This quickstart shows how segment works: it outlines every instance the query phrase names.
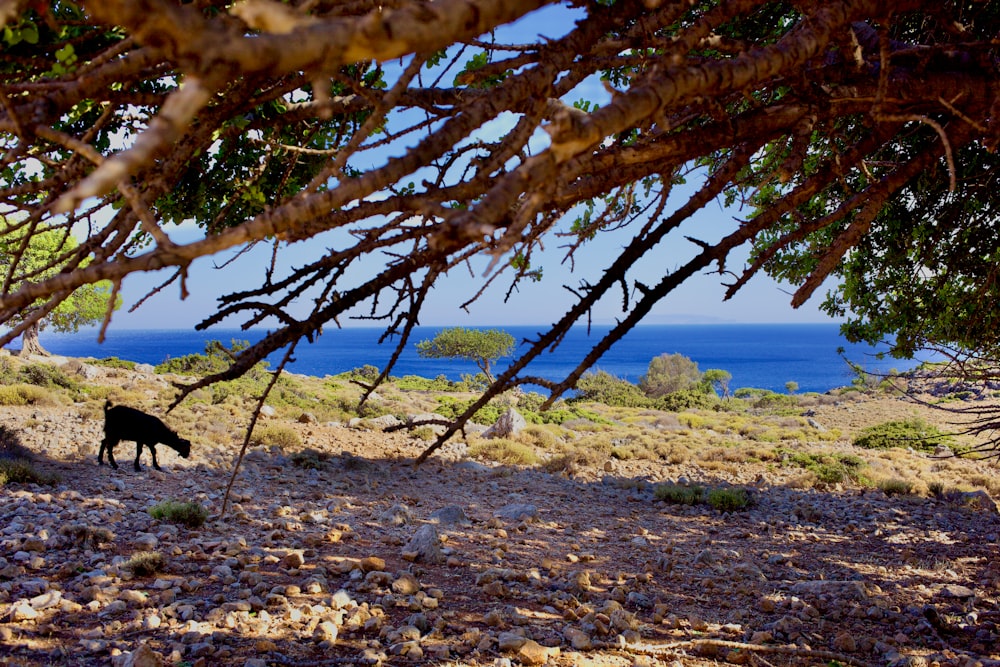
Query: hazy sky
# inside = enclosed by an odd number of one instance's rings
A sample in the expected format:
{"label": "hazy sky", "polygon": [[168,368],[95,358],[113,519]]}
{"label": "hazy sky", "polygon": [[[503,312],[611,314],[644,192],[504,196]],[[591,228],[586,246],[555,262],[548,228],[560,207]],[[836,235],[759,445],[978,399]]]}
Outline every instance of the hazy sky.
{"label": "hazy sky", "polygon": [[[510,281],[500,280],[466,313],[457,306],[473,296],[481,284],[486,261],[470,270],[456,269],[436,286],[420,318],[423,325],[498,325],[543,324],[555,321],[572,305],[574,297],[563,286],[578,287],[583,276],[593,281],[632,236],[627,232],[602,236],[576,258],[577,272],[573,275],[563,263],[562,239],[548,238],[544,258],[544,280],[540,283],[525,283],[506,305],[502,303]],[[222,270],[213,269],[233,255],[197,260],[190,269],[187,286],[192,294],[182,303],[176,283],[146,301],[136,312],[127,312],[132,305],[171,274],[166,272],[131,276],[123,282],[124,306],[113,318],[115,328],[190,328],[217,309],[219,295],[261,284],[270,259],[270,247],[262,245],[239,257]],[[734,277],[711,274],[694,277],[659,304],[646,322],[813,322],[829,320],[817,307],[821,293],[797,310],[790,308],[791,293],[763,275],[753,280],[735,297],[725,303],[723,282],[730,282]],[[700,250],[684,238],[685,234],[712,242],[733,229],[740,212],[711,204],[659,246],[655,255],[634,267],[630,277],[651,285]],[[497,34],[500,42],[525,43],[536,41],[539,31],[547,38],[555,38],[568,31],[576,14],[563,7],[550,7]],[[281,261],[284,267],[299,266],[318,257],[329,247],[343,246],[335,237],[315,239],[282,248]],[[593,312],[594,323],[611,323],[621,315],[621,290],[617,289]],[[570,101],[581,98],[599,102],[608,95],[599,81],[587,81],[569,95]],[[510,115],[495,121],[480,133],[487,138],[496,138],[514,125]],[[166,229],[175,242],[190,241],[199,234],[191,225]],[[746,252],[737,253],[728,264],[729,270],[741,271]],[[370,321],[354,321],[342,319],[343,326],[378,325]],[[364,269],[377,272],[383,263],[371,260]],[[674,205],[681,205],[685,188],[680,188]],[[539,149],[548,140],[544,133],[538,134]],[[302,315],[311,304],[302,303],[297,314]],[[386,63],[386,71],[390,74],[394,63]],[[233,320],[226,325],[237,326],[241,323]]]}

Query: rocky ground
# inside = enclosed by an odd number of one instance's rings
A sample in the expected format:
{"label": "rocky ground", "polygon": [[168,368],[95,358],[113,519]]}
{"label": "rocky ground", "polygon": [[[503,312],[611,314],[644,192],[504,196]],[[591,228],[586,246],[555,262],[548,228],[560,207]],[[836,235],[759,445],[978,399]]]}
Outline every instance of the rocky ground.
{"label": "rocky ground", "polygon": [[[294,424],[308,446],[324,454],[316,469],[297,466],[280,450],[252,449],[242,463],[225,516],[220,515],[236,451],[196,439],[190,460],[160,446],[161,472],[131,470],[132,443],[119,446],[120,471],[95,465],[102,426],[99,411],[60,406],[0,408],[0,423],[16,430],[41,471],[60,476],[55,486],[5,484],[0,493],[0,665],[412,665],[705,665],[723,662],[758,665],[999,665],[1000,515],[983,493],[949,500],[901,496],[854,487],[819,490],[792,486],[781,472],[749,461],[733,463],[725,473],[686,462],[616,461],[570,475],[470,461],[461,442],[449,444],[418,469],[411,464],[426,444],[407,437],[326,424]],[[669,505],[653,498],[653,483],[682,477],[706,483],[742,482],[755,499],[748,510],[723,513],[704,506]],[[846,430],[880,412],[901,409],[897,399],[818,408],[814,419]],[[147,509],[167,499],[196,501],[213,513],[199,529],[152,519]],[[138,577],[125,564],[140,552],[159,552],[166,560],[161,572]],[[968,462],[970,474],[994,474],[989,463]]]}

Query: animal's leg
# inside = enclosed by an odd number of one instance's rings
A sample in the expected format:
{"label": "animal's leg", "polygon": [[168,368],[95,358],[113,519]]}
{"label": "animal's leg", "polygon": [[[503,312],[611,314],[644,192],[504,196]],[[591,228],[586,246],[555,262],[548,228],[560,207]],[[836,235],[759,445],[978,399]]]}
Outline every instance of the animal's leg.
{"label": "animal's leg", "polygon": [[99,464],[103,463],[102,455],[104,451],[106,451],[109,464],[112,468],[116,470],[118,469],[118,465],[115,460],[113,454],[114,447],[118,444],[118,441],[106,438],[102,442],[101,449],[99,452]]}
{"label": "animal's leg", "polygon": [[140,463],[140,459],[144,443],[137,441],[136,444],[136,456],[134,462],[134,470],[137,472],[141,471]]}
{"label": "animal's leg", "polygon": [[151,453],[152,460],[152,464],[155,470],[160,471],[161,469],[157,461],[156,454],[155,443],[148,443],[148,447]]}

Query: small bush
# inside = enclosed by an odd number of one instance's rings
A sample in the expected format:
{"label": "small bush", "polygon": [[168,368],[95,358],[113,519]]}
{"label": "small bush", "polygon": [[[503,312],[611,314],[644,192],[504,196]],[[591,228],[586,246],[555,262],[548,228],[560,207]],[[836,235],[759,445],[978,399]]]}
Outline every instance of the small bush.
{"label": "small bush", "polygon": [[290,427],[276,424],[268,424],[258,429],[259,428],[255,428],[250,440],[250,445],[267,447],[276,446],[282,450],[291,450],[302,446],[302,442],[300,437],[296,431]]}
{"label": "small bush", "polygon": [[91,362],[92,365],[110,368],[129,370],[134,370],[137,364],[136,362],[132,361],[119,359],[118,357],[105,357],[107,358],[98,359]]}
{"label": "small bush", "polygon": [[782,461],[805,469],[812,472],[818,482],[829,485],[836,484],[849,480],[856,482],[863,481],[863,471],[867,465],[861,457],[850,454],[839,454],[798,452],[779,448],[774,451],[774,455]]}
{"label": "small bush", "polygon": [[900,421],[890,421],[863,429],[852,441],[855,446],[867,449],[887,449],[895,447],[910,448],[923,451],[934,451],[938,445],[952,445],[952,439],[933,426],[920,419],[912,419]]}
{"label": "small bush", "polygon": [[646,374],[640,378],[639,386],[644,394],[653,398],[665,397],[666,395],[696,388],[701,382],[702,375],[696,362],[680,353],[661,354],[650,361]]}
{"label": "small bush", "polygon": [[299,468],[310,469],[322,469],[330,458],[328,454],[319,451],[311,448],[307,448],[293,453],[290,457],[291,464]]}
{"label": "small bush", "polygon": [[618,378],[604,371],[587,372],[577,381],[576,388],[577,395],[571,402],[585,401],[601,403],[605,405],[617,407],[652,407],[654,402],[644,394],[640,388],[624,379]]}
{"label": "small bush", "polygon": [[347,373],[347,377],[369,383],[374,382],[379,376],[381,372],[375,365],[367,364],[353,369]]}
{"label": "small bush", "polygon": [[37,471],[30,460],[24,459],[0,459],[0,487],[10,484],[29,484],[54,485],[61,479],[57,476],[45,474]]}
{"label": "small bush", "polygon": [[740,488],[714,488],[709,491],[706,497],[706,501],[708,505],[719,511],[726,512],[730,512],[745,509],[751,504],[751,498],[749,493],[746,489]]}
{"label": "small bush", "polygon": [[50,364],[40,363],[25,365],[19,372],[19,379],[26,384],[40,386],[38,387],[73,389],[77,388],[77,383],[66,375],[61,369]]}
{"label": "small bush", "polygon": [[190,528],[196,528],[202,526],[208,518],[207,510],[198,503],[177,501],[172,500],[160,503],[149,509],[149,513],[154,519],[167,521],[173,523],[184,525]]}
{"label": "small bush", "polygon": [[414,429],[410,432],[411,437],[423,441],[428,442],[433,440],[437,437],[434,429],[430,426],[421,426]]}
{"label": "small bush", "polygon": [[657,406],[664,411],[677,412],[694,409],[717,409],[723,402],[713,393],[706,393],[702,388],[693,388],[670,393],[660,398]]}
{"label": "small bush", "polygon": [[0,385],[0,405],[9,406],[40,405],[56,405],[60,402],[47,388],[30,384],[15,384],[13,385]]}
{"label": "small bush", "polygon": [[443,392],[456,391],[457,385],[449,380],[446,376],[440,375],[433,379],[424,378],[420,376],[412,375],[407,375],[393,380],[393,384],[401,391],[434,391]]}
{"label": "small bush", "polygon": [[898,495],[911,495],[914,490],[914,485],[911,481],[898,478],[888,478],[877,481],[877,487],[889,496]]}
{"label": "small bush", "polygon": [[704,487],[697,485],[686,485],[670,483],[665,483],[656,486],[654,490],[654,497],[658,499],[672,504],[693,505],[701,503],[705,496],[705,491]]}
{"label": "small bush", "polygon": [[163,554],[157,551],[137,552],[122,566],[136,576],[151,576],[160,572],[165,568],[166,560]]}
{"label": "small bush", "polygon": [[510,465],[533,465],[539,463],[540,459],[530,446],[511,440],[502,438],[483,440],[470,447],[468,453],[470,457],[484,459]]}
{"label": "small bush", "polygon": [[[432,411],[449,419],[454,419],[464,413],[472,404],[475,400],[462,400],[452,396],[440,396],[436,398],[438,406]],[[472,417],[473,422],[481,424],[494,424],[507,408],[496,404],[490,403],[478,410]]]}
{"label": "small bush", "polygon": [[581,469],[598,467],[607,460],[607,454],[587,447],[578,447],[569,452],[552,458],[545,462],[543,466],[544,470],[551,473],[559,473],[564,472],[572,474]]}
{"label": "small bush", "polygon": [[59,529],[59,533],[67,538],[76,545],[85,548],[94,548],[103,543],[110,543],[114,541],[115,535],[112,531],[106,528],[83,523],[74,523],[64,525]]}

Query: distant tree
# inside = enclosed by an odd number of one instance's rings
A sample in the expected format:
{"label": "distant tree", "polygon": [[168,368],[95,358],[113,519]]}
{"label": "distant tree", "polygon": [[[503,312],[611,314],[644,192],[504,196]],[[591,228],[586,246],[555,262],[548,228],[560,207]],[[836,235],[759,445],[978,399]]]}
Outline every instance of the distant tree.
{"label": "distant tree", "polygon": [[719,394],[722,398],[728,398],[730,391],[730,384],[732,377],[730,372],[720,369],[707,369],[702,376],[702,381],[713,387]]}
{"label": "distant tree", "polygon": [[661,354],[650,361],[647,373],[640,378],[639,386],[646,395],[653,398],[658,398],[676,392],[697,387],[702,380],[702,374],[699,370],[697,363],[682,354]]}
{"label": "distant tree", "polygon": [[433,339],[419,342],[416,346],[420,356],[424,358],[442,358],[472,360],[486,376],[491,384],[496,380],[491,371],[491,364],[512,353],[515,343],[513,336],[506,332],[496,329],[483,330],[455,327],[441,330]]}
{"label": "distant tree", "polygon": [[793,394],[798,391],[799,387],[798,383],[794,381],[789,381],[784,384],[786,389],[789,394]]}
{"label": "distant tree", "polygon": [[[42,317],[28,324],[21,334],[21,355],[48,355],[39,341],[39,332],[50,327],[57,332],[77,332],[80,327],[100,322],[110,310],[120,308],[121,298],[111,290],[111,282],[102,281],[82,286],[60,300],[38,300],[9,319],[7,323],[15,327],[40,311],[45,311]],[[59,256],[72,255],[78,253],[78,243],[73,235],[62,230],[36,230],[31,234],[9,232],[10,225],[4,220],[0,238],[0,269],[6,286],[14,289],[23,281],[45,279],[58,273],[51,263]]]}

